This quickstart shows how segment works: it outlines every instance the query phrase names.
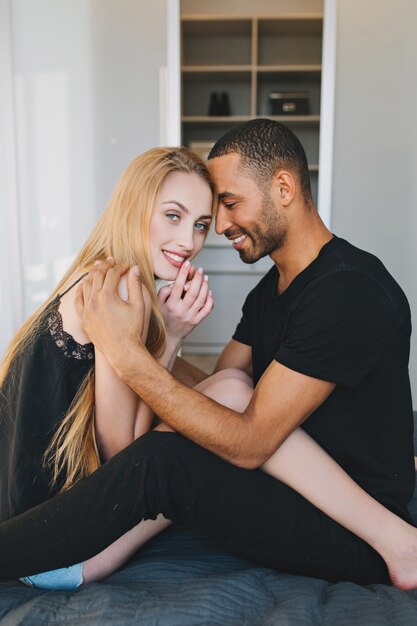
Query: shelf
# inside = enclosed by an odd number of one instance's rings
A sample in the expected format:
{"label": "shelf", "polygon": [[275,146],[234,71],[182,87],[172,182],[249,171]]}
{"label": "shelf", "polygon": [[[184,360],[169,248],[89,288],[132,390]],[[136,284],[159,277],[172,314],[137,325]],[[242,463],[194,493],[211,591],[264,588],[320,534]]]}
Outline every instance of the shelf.
{"label": "shelf", "polygon": [[182,14],[181,19],[182,23],[193,22],[200,22],[204,23],[217,22],[242,22],[256,20],[270,22],[290,22],[298,24],[310,24],[315,21],[322,22],[323,16],[323,12],[310,12],[305,11],[298,13],[278,14],[269,14],[261,15],[257,13],[239,14],[239,15],[223,13],[219,14],[186,13]]}
{"label": "shelf", "polygon": [[[203,3],[199,0],[189,0],[180,4],[187,14],[182,16],[182,54],[181,67],[182,103],[181,116],[182,144],[188,146],[206,160],[212,147],[226,132],[240,124],[254,119],[267,118],[283,123],[293,131],[305,148],[313,200],[317,201],[320,172],[319,174],[323,14],[309,12],[312,0],[299,0],[295,3],[270,0],[264,3],[240,3],[235,0],[225,0],[220,3],[214,3],[223,14],[190,14],[194,10],[211,10],[211,3]],[[265,258],[252,265],[242,264],[231,243],[211,229],[198,261],[210,277],[210,283],[218,302],[217,310],[187,339],[186,348],[189,352],[219,352],[228,341],[240,317],[241,305],[246,294],[270,268],[270,259]],[[271,115],[281,109],[273,107],[272,92],[308,92],[308,115]],[[215,95],[227,93],[230,104],[230,115],[212,116],[208,114]],[[245,7],[254,10],[249,15],[245,11]],[[272,10],[280,14],[269,15]]]}
{"label": "shelf", "polygon": [[322,65],[320,64],[288,64],[284,65],[259,65],[254,68],[259,73],[284,73],[282,74],[290,73],[299,74],[297,73],[308,74],[317,74],[320,78]]}
{"label": "shelf", "polygon": [[267,19],[259,19],[258,26],[258,65],[295,64],[321,64],[322,40],[322,18],[316,19]]}
{"label": "shelf", "polygon": [[254,69],[252,65],[188,65],[181,68],[183,73],[187,74],[202,73],[200,74],[211,73],[219,73],[242,72],[250,72]]}
{"label": "shelf", "polygon": [[309,37],[311,36],[322,37],[322,29],[323,15],[318,15],[306,16],[300,15],[280,18],[274,17],[269,18],[259,17],[259,32],[261,36],[265,36],[270,35],[275,37],[280,36]]}
{"label": "shelf", "polygon": [[216,38],[220,36],[251,36],[252,22],[252,18],[220,17],[206,18],[202,16],[184,16],[181,18],[182,26],[183,36],[188,37],[212,37]]}
{"label": "shelf", "polygon": [[195,115],[191,116],[182,116],[182,122],[187,123],[223,123],[244,122],[254,118],[248,115],[240,115],[220,116],[216,116]]}
{"label": "shelf", "polygon": [[252,119],[262,118],[264,117],[284,123],[316,124],[320,122],[320,115],[296,115],[274,116],[270,115],[254,116],[249,115],[235,116],[199,116],[182,116],[182,122],[189,124],[198,123],[235,123],[248,121]]}
{"label": "shelf", "polygon": [[[195,144],[202,154],[230,128],[253,119],[268,118],[285,124],[295,133],[305,148],[311,176],[313,197],[317,201],[320,124],[322,57],[323,15],[300,10],[298,14],[291,13],[291,9],[279,15],[227,14],[227,0],[222,7],[226,15],[183,15],[181,19],[182,27],[182,65],[181,69],[182,85],[182,142],[186,145]],[[308,115],[272,115],[271,92],[308,92]],[[228,93],[231,116],[208,116],[212,95]],[[302,0],[304,8],[308,9],[309,5],[307,1]]]}
{"label": "shelf", "polygon": [[199,65],[190,64],[181,66],[181,71],[186,74],[201,73],[201,74],[210,73],[248,72],[255,71],[262,73],[268,72],[273,73],[303,73],[307,74],[311,73],[320,75],[322,67],[321,64],[297,64],[275,65],[243,65],[238,64],[232,65],[211,65],[207,64]]}
{"label": "shelf", "polygon": [[193,65],[249,65],[252,60],[252,20],[245,20],[235,19],[233,20],[182,20],[182,65],[188,66]]}

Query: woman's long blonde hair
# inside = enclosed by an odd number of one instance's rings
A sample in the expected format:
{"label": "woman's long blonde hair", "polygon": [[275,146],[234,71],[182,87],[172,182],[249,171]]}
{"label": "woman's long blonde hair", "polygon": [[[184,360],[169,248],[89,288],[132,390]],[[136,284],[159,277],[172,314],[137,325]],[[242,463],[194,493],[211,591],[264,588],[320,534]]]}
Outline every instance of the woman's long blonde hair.
{"label": "woman's long blonde hair", "polygon": [[[146,346],[154,356],[159,356],[165,348],[166,338],[165,328],[156,293],[149,243],[149,230],[152,211],[159,191],[167,175],[172,172],[196,173],[214,190],[206,167],[200,158],[188,149],[182,148],[157,148],[149,150],[132,161],[118,181],[107,206],[79,254],[46,302],[28,318],[13,339],[6,353],[0,373],[0,389],[13,363],[33,342],[43,325],[46,309],[75,275],[83,271],[88,271],[97,260],[103,260],[110,256],[114,257],[116,264],[126,263],[140,266],[142,282],[149,291],[152,309]],[[99,467],[100,461],[94,430],[95,384],[93,367],[86,375],[66,415],[58,427],[45,454],[44,461],[52,470],[52,485],[60,485],[60,491],[64,491]]]}

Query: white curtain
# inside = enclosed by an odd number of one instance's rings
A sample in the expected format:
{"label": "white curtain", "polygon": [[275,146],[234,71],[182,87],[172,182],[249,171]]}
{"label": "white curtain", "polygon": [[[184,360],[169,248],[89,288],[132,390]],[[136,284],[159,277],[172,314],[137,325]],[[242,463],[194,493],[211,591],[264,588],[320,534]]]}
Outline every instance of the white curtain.
{"label": "white curtain", "polygon": [[148,148],[158,145],[163,125],[160,112],[160,68],[166,65],[167,51],[166,35],[167,0],[63,0],[0,0],[0,338],[1,353],[21,322],[43,302],[80,248],[105,205],[116,180],[130,160]]}
{"label": "white curtain", "polygon": [[20,321],[22,314],[20,248],[17,203],[16,135],[12,59],[12,48],[10,0],[0,0],[0,353],[2,353]]}

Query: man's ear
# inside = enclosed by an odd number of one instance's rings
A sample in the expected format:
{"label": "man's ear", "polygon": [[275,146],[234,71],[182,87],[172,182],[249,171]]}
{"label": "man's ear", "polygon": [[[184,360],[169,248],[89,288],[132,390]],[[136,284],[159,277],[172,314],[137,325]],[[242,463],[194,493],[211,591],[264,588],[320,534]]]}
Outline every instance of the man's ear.
{"label": "man's ear", "polygon": [[280,204],[285,207],[290,204],[294,197],[296,189],[296,182],[293,174],[286,170],[278,170],[272,181],[271,190],[271,195],[276,197]]}

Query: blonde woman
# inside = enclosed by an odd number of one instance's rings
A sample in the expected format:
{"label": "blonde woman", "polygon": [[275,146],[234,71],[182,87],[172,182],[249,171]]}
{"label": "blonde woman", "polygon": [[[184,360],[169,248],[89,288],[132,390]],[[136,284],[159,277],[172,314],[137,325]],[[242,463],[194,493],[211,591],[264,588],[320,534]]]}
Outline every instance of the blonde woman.
{"label": "blonde woman", "polygon": [[[14,340],[5,361],[2,373],[0,460],[1,519],[6,520],[0,527],[0,579],[30,575],[22,580],[37,587],[74,589],[84,582],[100,580],[122,565],[146,540],[170,524],[161,514],[142,512],[140,486],[150,499],[157,497],[159,488],[152,473],[159,465],[133,463],[135,442],[152,427],[154,418],[147,405],[117,378],[102,354],[94,350],[83,330],[73,287],[89,271],[94,285],[100,281],[100,273],[93,270],[108,257],[132,269],[120,279],[118,289],[122,299],[138,298],[135,272],[139,269],[146,311],[142,337],[151,353],[170,369],[184,336],[209,313],[214,303],[204,274],[190,265],[190,261],[201,248],[211,219],[212,189],[204,164],[186,149],[155,149],[134,160],[119,181],[108,206],[76,260],[45,305],[27,321]],[[374,547],[386,561],[393,581],[400,586],[414,586],[412,549],[404,551],[402,572],[398,557],[398,544],[414,546],[415,530],[364,493],[304,431],[298,428],[262,468],[290,486],[323,511]],[[219,372],[198,384],[196,389],[241,413],[250,400],[253,385],[243,371],[220,368]],[[155,277],[175,282],[156,294]],[[40,574],[32,574],[80,560],[85,562]],[[169,509],[176,497],[174,485]],[[168,429],[161,423],[156,429]]]}
{"label": "blonde woman", "polygon": [[[74,302],[75,286],[90,269],[111,255],[119,263],[139,266],[147,303],[147,319],[143,338],[150,352],[166,367],[171,367],[183,339],[212,310],[213,298],[201,269],[195,270],[189,263],[202,247],[212,218],[213,192],[206,167],[198,157],[185,148],[161,148],[151,150],[140,156],[128,166],[118,182],[107,207],[78,256],[45,304],[28,319],[15,337],[6,356],[1,373],[0,512],[2,521],[12,517],[70,488],[74,483],[95,471],[101,464],[152,427],[153,414],[131,389],[121,383],[102,354],[95,350],[83,330]],[[80,575],[78,566],[61,573],[60,585],[64,586]],[[161,289],[158,297],[155,278],[177,282]],[[119,284],[120,296],[127,298],[125,276]]]}

